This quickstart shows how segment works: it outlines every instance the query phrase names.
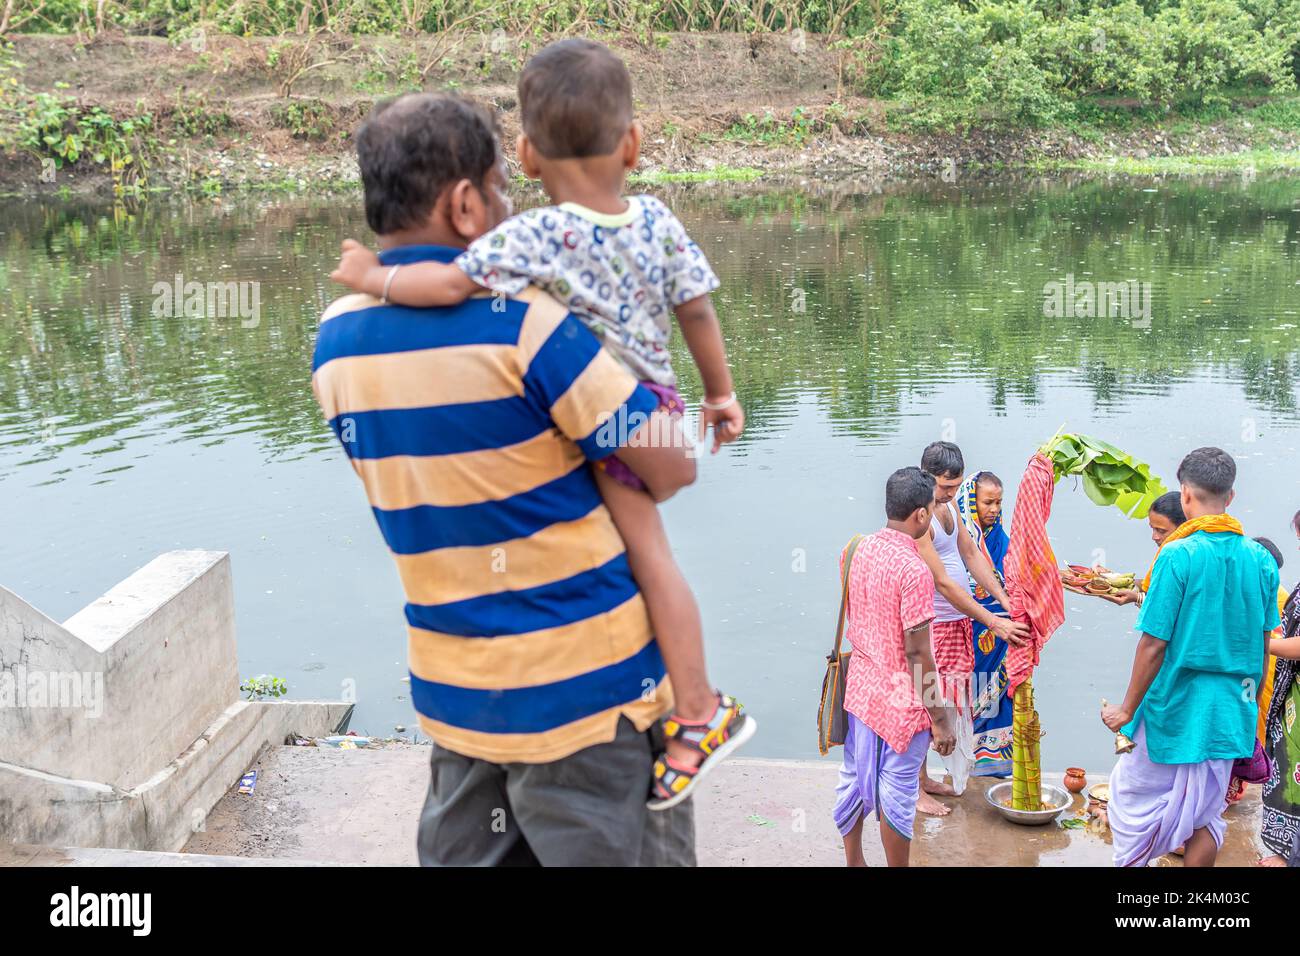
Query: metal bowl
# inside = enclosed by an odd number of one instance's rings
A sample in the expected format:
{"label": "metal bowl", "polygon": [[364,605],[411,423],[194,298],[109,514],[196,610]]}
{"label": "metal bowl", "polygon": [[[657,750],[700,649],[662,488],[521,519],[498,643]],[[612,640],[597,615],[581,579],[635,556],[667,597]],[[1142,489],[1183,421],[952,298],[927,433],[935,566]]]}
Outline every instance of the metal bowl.
{"label": "metal bowl", "polygon": [[1010,782],[1003,782],[990,787],[985,794],[987,800],[1001,816],[1013,823],[1030,826],[1038,826],[1050,823],[1073,804],[1073,796],[1063,788],[1044,783],[1041,787],[1043,802],[1052,809],[1036,811],[1017,810],[1004,805],[1004,801],[1010,801],[1014,784]]}

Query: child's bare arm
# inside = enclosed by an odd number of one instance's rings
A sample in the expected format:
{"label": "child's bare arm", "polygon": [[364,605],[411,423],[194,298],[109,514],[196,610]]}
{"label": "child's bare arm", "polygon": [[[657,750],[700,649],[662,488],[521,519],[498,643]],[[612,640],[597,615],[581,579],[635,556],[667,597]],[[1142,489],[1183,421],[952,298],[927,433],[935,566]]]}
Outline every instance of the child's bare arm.
{"label": "child's bare arm", "polygon": [[329,278],[354,290],[402,305],[418,307],[458,305],[480,288],[455,265],[428,261],[405,264],[398,267],[382,265],[376,253],[351,239],[343,241],[340,263]]}
{"label": "child's bare arm", "polygon": [[1292,660],[1300,660],[1300,637],[1286,638],[1275,638],[1270,635],[1268,643],[1268,652],[1274,656]]}
{"label": "child's bare arm", "polygon": [[714,441],[712,450],[715,454],[722,444],[737,439],[744,428],[744,411],[738,401],[732,401],[724,408],[708,408],[710,404],[726,404],[733,393],[733,384],[719,323],[709,296],[705,294],[679,305],[674,310],[680,329],[700,373],[705,390],[705,403],[701,410],[701,438],[705,428],[712,424],[714,431]]}

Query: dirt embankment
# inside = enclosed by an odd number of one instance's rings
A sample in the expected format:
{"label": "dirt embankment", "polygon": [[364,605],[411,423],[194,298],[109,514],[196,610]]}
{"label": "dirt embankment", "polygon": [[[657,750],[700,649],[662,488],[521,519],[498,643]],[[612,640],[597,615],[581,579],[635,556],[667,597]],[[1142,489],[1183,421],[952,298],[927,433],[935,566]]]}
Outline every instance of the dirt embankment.
{"label": "dirt embankment", "polygon": [[[118,120],[149,114],[147,132],[133,132],[152,186],[182,186],[203,192],[268,184],[309,189],[356,180],[349,135],[376,99],[409,89],[456,90],[491,103],[499,109],[508,143],[517,131],[516,79],[529,50],[525,42],[501,35],[390,37],[317,36],[272,38],[197,37],[178,43],[159,38],[104,34],[85,44],[72,37],[15,36],[13,75],[26,90],[71,96],[82,108],[101,107]],[[1087,140],[1065,132],[989,129],[956,134],[914,134],[890,128],[882,102],[856,95],[854,55],[812,37],[795,41],[785,35],[676,34],[645,44],[626,39],[610,41],[631,68],[645,140],[642,172],[651,175],[743,168],[787,172],[892,176],[951,175],[963,168],[1008,166],[1101,155],[1138,156],[1236,152],[1248,144],[1227,127],[1185,131],[1179,137],[1158,128]],[[84,158],[53,173],[29,150],[0,151],[0,192],[21,195],[108,190],[113,184],[106,167]]]}

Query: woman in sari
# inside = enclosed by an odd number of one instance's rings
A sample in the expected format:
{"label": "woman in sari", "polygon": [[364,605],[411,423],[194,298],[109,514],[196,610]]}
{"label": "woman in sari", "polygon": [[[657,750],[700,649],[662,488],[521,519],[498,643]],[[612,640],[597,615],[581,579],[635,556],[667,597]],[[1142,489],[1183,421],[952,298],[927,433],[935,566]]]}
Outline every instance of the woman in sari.
{"label": "woman in sari", "polygon": [[[974,668],[972,692],[976,700],[973,710],[974,760],[972,775],[1005,777],[1011,775],[1012,747],[1012,709],[1006,697],[1007,679],[1005,660],[1007,644],[998,639],[979,622],[973,622]],[[963,525],[978,547],[988,557],[1001,581],[1009,539],[1001,523],[1003,487],[999,477],[985,470],[967,478],[959,490],[955,502]],[[1006,613],[1002,606],[980,586],[974,585],[973,593],[977,601],[995,614]]]}
{"label": "woman in sari", "polygon": [[[1151,530],[1151,538],[1158,551],[1167,537],[1187,520],[1182,508],[1180,492],[1172,491],[1160,496],[1152,503],[1148,512],[1148,523]],[[1134,588],[1123,590],[1116,595],[1116,604],[1142,603],[1145,593],[1143,586],[1144,582],[1139,582]],[[1150,578],[1150,570],[1145,577]]]}
{"label": "woman in sari", "polygon": [[[1269,855],[1260,860],[1260,865],[1274,867],[1294,864],[1297,851],[1297,836],[1300,832],[1300,722],[1296,719],[1300,706],[1300,682],[1297,677],[1300,666],[1300,583],[1289,595],[1282,616],[1281,637],[1269,640],[1269,651],[1276,658],[1271,699],[1267,711],[1264,747],[1274,763],[1269,780],[1264,784],[1261,839]],[[1293,530],[1300,539],[1300,511],[1292,520]]]}

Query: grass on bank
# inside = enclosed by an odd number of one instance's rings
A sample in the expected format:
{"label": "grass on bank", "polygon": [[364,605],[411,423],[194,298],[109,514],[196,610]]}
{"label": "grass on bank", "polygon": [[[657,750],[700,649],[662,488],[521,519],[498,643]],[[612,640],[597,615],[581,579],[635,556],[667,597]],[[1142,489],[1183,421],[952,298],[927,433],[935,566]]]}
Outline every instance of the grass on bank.
{"label": "grass on bank", "polygon": [[1078,159],[1042,163],[1040,168],[1072,169],[1111,172],[1127,175],[1194,175],[1203,173],[1245,171],[1265,172],[1272,171],[1300,171],[1300,150],[1284,151],[1268,149],[1252,149],[1241,152],[1221,155],[1159,156],[1146,158],[1124,157],[1112,157],[1101,159]]}
{"label": "grass on bank", "polygon": [[764,176],[762,170],[752,167],[717,166],[711,169],[696,171],[671,171],[659,170],[643,173],[633,173],[627,181],[632,185],[650,185],[674,183],[752,182]]}

